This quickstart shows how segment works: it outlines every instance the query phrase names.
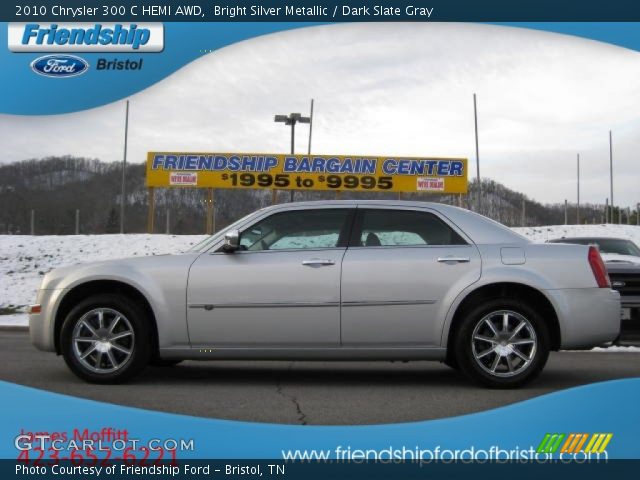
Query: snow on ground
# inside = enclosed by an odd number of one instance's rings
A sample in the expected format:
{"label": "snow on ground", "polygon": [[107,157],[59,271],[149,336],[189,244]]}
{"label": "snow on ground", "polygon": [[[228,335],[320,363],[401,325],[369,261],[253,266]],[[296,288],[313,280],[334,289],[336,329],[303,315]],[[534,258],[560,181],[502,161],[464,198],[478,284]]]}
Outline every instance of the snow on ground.
{"label": "snow on ground", "polygon": [[[53,268],[80,263],[126,257],[163,254],[184,251],[206,237],[202,235],[183,236],[173,235],[128,234],[124,235],[34,236],[0,235],[0,312],[4,311],[13,313],[8,315],[0,315],[0,325],[27,325],[27,316],[23,312],[25,307],[35,300],[36,292],[42,276]],[[564,236],[597,236],[630,238],[640,246],[640,227],[624,225],[559,225],[538,227],[514,228],[514,230],[535,242],[542,242]],[[606,349],[594,349],[594,351],[603,351],[640,352],[639,347],[613,347]]]}
{"label": "snow on ground", "polygon": [[[36,236],[0,235],[0,312],[9,313],[22,312],[26,306],[34,302],[38,286],[44,274],[57,267],[87,262],[135,256],[143,256],[184,251],[206,237],[199,235],[190,236],[164,235],[129,234],[123,235]],[[21,323],[26,325],[26,315],[0,315],[0,325]]]}
{"label": "snow on ground", "polygon": [[16,314],[4,315],[0,316],[0,327],[16,326],[23,327],[28,325],[28,317],[26,313],[18,313]]}
{"label": "snow on ground", "polygon": [[626,353],[636,353],[640,352],[640,347],[635,346],[619,345],[614,346],[606,347],[597,347],[592,349],[591,351],[596,352],[603,352],[607,353],[616,352],[621,353],[619,352]]}
{"label": "snow on ground", "polygon": [[593,225],[559,225],[553,226],[531,227],[513,228],[513,230],[535,242],[545,242],[548,240],[566,237],[614,237],[627,238],[633,240],[636,245],[640,246],[640,227],[632,225],[599,224]]}

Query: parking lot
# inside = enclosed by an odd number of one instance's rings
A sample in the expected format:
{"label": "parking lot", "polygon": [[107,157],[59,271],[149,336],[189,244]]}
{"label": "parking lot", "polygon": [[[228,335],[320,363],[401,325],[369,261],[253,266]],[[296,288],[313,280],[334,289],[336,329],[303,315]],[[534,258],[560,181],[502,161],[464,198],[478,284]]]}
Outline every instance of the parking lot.
{"label": "parking lot", "polygon": [[619,352],[607,353],[583,352],[567,352],[553,353],[546,368],[538,379],[524,389],[503,391],[483,389],[469,383],[463,375],[437,362],[253,362],[226,361],[210,362],[187,362],[171,368],[149,368],[131,383],[123,385],[89,385],[79,380],[68,370],[62,358],[37,350],[31,345],[26,331],[0,330],[0,379],[32,387],[84,398],[147,409],[205,417],[250,421],[297,424],[367,424],[415,421],[454,416],[491,409],[570,387],[614,379],[640,376],[640,353]]}

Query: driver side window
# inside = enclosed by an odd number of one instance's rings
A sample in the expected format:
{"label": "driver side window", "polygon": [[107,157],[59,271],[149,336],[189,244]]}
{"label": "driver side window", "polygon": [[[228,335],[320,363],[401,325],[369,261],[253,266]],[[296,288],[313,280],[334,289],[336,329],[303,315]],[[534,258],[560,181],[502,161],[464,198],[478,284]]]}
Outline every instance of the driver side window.
{"label": "driver side window", "polygon": [[240,249],[247,251],[258,251],[271,250],[333,248],[339,246],[341,236],[350,213],[350,209],[338,209],[314,210],[295,210],[274,214],[251,226],[241,233],[240,240]]}

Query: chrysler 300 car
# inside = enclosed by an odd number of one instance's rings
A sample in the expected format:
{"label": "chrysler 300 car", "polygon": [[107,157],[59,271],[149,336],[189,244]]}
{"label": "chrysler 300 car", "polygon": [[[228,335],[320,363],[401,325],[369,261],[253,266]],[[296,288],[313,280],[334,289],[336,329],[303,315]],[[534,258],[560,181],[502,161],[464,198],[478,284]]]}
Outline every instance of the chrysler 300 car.
{"label": "chrysler 300 car", "polygon": [[619,335],[620,294],[612,290],[598,248],[580,245],[534,244],[497,222],[460,208],[438,204],[392,201],[324,201],[271,206],[250,214],[183,254],[124,259],[60,268],[45,275],[30,314],[30,332],[33,343],[40,349],[61,354],[74,374],[90,382],[111,383],[127,380],[150,363],[169,364],[184,360],[246,359],[435,360],[444,362],[486,386],[504,388],[520,386],[540,373],[551,350],[588,348],[610,342]]}

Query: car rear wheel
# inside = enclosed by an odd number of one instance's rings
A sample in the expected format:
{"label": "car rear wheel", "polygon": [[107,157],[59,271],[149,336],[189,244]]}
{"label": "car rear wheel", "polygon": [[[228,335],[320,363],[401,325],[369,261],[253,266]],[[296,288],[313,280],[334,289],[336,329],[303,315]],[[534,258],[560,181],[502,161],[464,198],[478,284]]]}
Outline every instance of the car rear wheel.
{"label": "car rear wheel", "polygon": [[148,320],[144,312],[134,303],[124,296],[106,294],[93,296],[79,303],[66,317],[61,332],[61,349],[66,363],[77,376],[92,383],[122,383],[138,373],[148,364],[151,354]]}
{"label": "car rear wheel", "polygon": [[511,299],[505,298],[490,301],[474,308],[465,316],[455,340],[455,355],[461,370],[475,381],[491,388],[514,388],[519,387],[534,379],[540,372],[547,362],[550,346],[548,329],[540,315],[526,303]]}

